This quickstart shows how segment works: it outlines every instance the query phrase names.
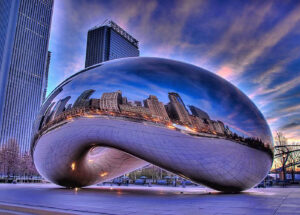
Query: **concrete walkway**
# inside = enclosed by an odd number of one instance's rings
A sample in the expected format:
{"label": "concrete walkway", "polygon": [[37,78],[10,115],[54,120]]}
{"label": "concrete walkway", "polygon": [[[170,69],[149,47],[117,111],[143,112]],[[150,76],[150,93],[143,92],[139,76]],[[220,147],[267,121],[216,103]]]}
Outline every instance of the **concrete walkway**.
{"label": "concrete walkway", "polygon": [[153,187],[131,186],[127,187],[109,186],[104,186],[100,187],[94,186],[82,189],[70,190],[53,185],[47,184],[0,184],[0,214],[112,214],[199,214],[267,214],[300,214],[300,188],[270,188],[252,189],[239,194],[225,194],[204,188],[196,187],[179,188],[167,187]]}

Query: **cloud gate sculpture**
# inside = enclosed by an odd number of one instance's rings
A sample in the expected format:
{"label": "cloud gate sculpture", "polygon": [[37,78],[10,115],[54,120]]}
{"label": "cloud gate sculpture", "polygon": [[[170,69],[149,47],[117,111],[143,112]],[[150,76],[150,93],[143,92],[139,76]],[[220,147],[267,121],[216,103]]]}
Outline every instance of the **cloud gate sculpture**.
{"label": "cloud gate sculpture", "polygon": [[252,187],[261,181],[266,175],[271,167],[273,159],[273,144],[270,130],[263,116],[254,104],[239,90],[228,82],[214,74],[198,67],[180,62],[166,59],[138,57],[139,58],[127,58],[106,62],[83,70],[68,78],[55,89],[48,97],[41,109],[34,126],[31,150],[37,170],[43,177],[56,184],[67,187],[82,187],[109,180],[142,167],[150,163],[169,171],[180,176],[220,191],[241,191]]}

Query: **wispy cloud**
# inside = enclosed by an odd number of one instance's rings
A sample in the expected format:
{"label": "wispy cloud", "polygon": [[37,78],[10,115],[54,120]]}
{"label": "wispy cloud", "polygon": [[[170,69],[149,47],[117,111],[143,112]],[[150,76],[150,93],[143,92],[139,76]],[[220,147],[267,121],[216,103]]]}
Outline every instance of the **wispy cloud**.
{"label": "wispy cloud", "polygon": [[216,73],[220,76],[226,79],[226,80],[230,80],[229,81],[234,79],[236,75],[236,73],[234,69],[231,68],[233,67],[225,65],[221,67]]}
{"label": "wispy cloud", "polygon": [[[184,29],[189,18],[196,13],[200,15],[203,10],[201,6],[204,4],[204,1],[187,1],[183,2],[178,0],[171,3],[164,9],[156,10],[158,5],[150,4],[147,11],[146,9],[146,14],[142,16],[141,20],[137,24],[136,28],[137,34],[141,39],[142,45],[146,46],[149,50],[144,50],[148,53],[151,53],[152,56],[162,56],[169,57],[179,50],[184,49],[191,46],[189,42],[184,42],[183,34],[184,36]],[[154,11],[160,14],[159,16],[153,17]],[[153,42],[159,45],[157,46],[152,46]],[[168,16],[171,15],[172,17]]]}
{"label": "wispy cloud", "polygon": [[[300,20],[300,5],[297,6],[270,29],[262,33],[260,27],[272,10],[273,2],[268,2],[260,7],[257,5],[251,5],[242,10],[242,14],[241,18],[235,19],[226,32],[221,36],[219,41],[214,44],[210,52],[206,55],[206,59],[210,60],[219,55],[228,53],[233,56],[228,61],[221,65],[218,74],[223,75],[224,78],[228,78],[238,82],[238,79],[247,71],[246,67],[256,62],[257,59],[263,57],[265,53],[276,45],[296,27]],[[260,81],[265,79],[270,76],[271,73],[275,73],[279,70],[278,66],[287,64],[296,57],[291,55],[291,57],[277,63],[277,67],[275,66],[270,70],[261,74],[256,81]],[[227,72],[223,73],[225,67]]]}
{"label": "wispy cloud", "polygon": [[240,54],[246,50],[253,49],[255,48],[254,40],[250,37],[257,31],[257,29],[263,22],[265,18],[270,11],[272,6],[272,2],[268,2],[264,4],[258,3],[261,5],[253,4],[248,5],[243,9],[237,12],[240,18],[236,19],[236,18],[231,21],[233,23],[228,23],[228,30],[222,33],[219,40],[214,44],[211,49],[206,56],[206,60],[210,60],[216,56],[226,53],[231,52],[235,54]]}
{"label": "wispy cloud", "polygon": [[270,69],[266,70],[267,71],[262,72],[256,76],[254,80],[253,78],[254,83],[258,83],[258,84],[262,83],[265,85],[269,85],[274,79],[274,75],[275,75],[282,72],[286,69],[287,65],[295,60],[299,59],[300,55],[300,49],[299,47],[295,47],[297,48],[291,49],[289,53],[286,53],[286,56],[280,59],[272,65],[271,65]]}
{"label": "wispy cloud", "polygon": [[285,81],[283,83],[275,85],[272,87],[267,88],[267,87],[262,84],[262,85],[257,88],[253,93],[252,91],[251,97],[253,98],[257,96],[261,96],[264,95],[269,98],[268,99],[276,97],[285,93],[294,88],[300,84],[300,76],[296,78],[292,78],[291,80]]}

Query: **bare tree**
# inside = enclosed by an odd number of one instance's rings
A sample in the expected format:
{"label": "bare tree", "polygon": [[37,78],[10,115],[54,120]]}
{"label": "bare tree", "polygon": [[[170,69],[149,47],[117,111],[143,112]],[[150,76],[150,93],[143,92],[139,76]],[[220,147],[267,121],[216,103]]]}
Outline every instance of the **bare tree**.
{"label": "bare tree", "polygon": [[29,152],[22,153],[20,152],[19,145],[16,140],[12,139],[11,139],[5,143],[0,149],[0,173],[2,176],[3,174],[6,179],[8,179],[15,176],[23,176],[28,177],[37,176],[39,175],[33,163],[32,157]]}
{"label": "bare tree", "polygon": [[276,158],[274,162],[275,167],[277,166],[281,166],[282,172],[280,173],[284,174],[282,176],[285,181],[286,179],[286,172],[287,168],[291,173],[293,182],[295,178],[296,163],[300,161],[300,151],[297,151],[300,149],[299,144],[300,143],[296,143],[288,144],[287,140],[284,135],[280,132],[277,132],[275,138],[275,154],[279,155],[281,155]]}
{"label": "bare tree", "polygon": [[298,151],[300,148],[299,146],[295,146],[300,144],[296,143],[293,143],[290,145],[296,145],[294,146],[289,146],[289,151],[290,151],[287,162],[288,165],[292,165],[289,168],[290,171],[292,176],[292,180],[294,183],[295,179],[296,163],[300,161],[300,151]]}
{"label": "bare tree", "polygon": [[285,137],[281,132],[277,132],[275,138],[275,154],[282,154],[282,156],[278,157],[274,162],[276,166],[276,164],[280,166],[281,166],[282,170],[282,177],[285,181],[286,179],[286,172],[285,165],[287,161],[286,162],[286,158],[288,150],[286,147],[287,143],[287,139]]}
{"label": "bare tree", "polygon": [[0,151],[0,158],[1,168],[2,174],[9,176],[8,177],[17,175],[18,173],[20,160],[19,157],[20,151],[19,146],[16,140],[12,139],[10,139],[3,145]]}
{"label": "bare tree", "polygon": [[33,161],[31,155],[27,152],[26,152],[22,154],[20,158],[20,168],[19,174],[25,176],[30,176],[39,175],[33,163]]}

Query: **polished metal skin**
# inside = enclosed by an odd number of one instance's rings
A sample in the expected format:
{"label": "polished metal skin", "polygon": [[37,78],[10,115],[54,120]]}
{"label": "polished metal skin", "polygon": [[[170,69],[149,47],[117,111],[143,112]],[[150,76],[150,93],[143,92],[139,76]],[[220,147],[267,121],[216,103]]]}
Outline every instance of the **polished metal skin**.
{"label": "polished metal skin", "polygon": [[36,120],[33,132],[34,136],[31,147],[35,165],[40,174],[51,182],[68,187],[81,187],[112,179],[151,163],[183,177],[217,190],[233,192],[240,191],[250,188],[261,181],[266,175],[271,167],[273,159],[273,145],[270,130],[263,116],[254,104],[239,90],[228,82],[212,73],[193,65],[171,60],[156,58],[137,57],[110,61],[80,71],[63,82],[51,93],[42,107],[39,115]]}

